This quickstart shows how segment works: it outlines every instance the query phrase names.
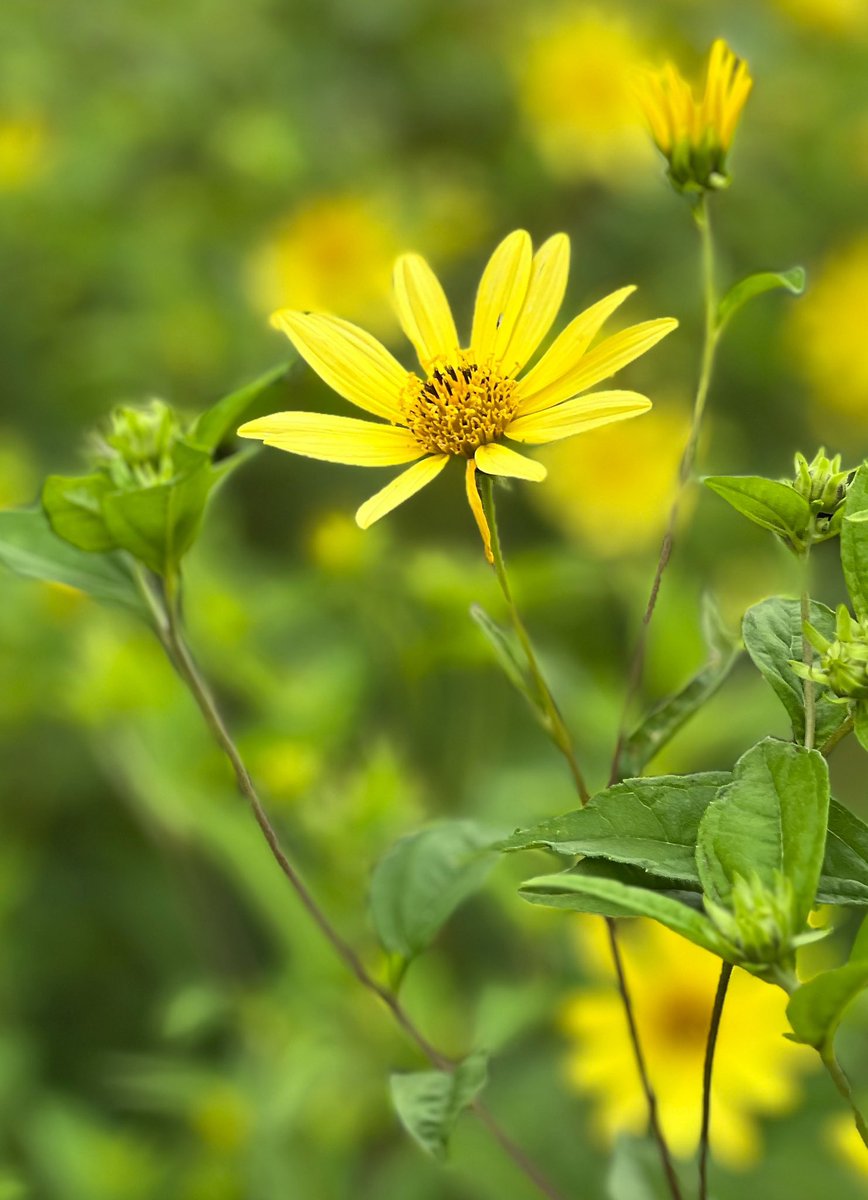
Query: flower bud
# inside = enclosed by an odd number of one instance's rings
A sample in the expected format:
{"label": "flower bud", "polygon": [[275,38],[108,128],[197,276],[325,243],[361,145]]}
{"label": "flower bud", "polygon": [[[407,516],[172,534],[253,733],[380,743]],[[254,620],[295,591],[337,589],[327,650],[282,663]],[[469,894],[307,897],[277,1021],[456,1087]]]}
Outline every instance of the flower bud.
{"label": "flower bud", "polygon": [[825,540],[838,532],[843,518],[843,508],[852,470],[841,470],[841,454],[830,459],[825,456],[825,449],[821,446],[811,463],[800,453],[795,454],[795,477],[792,482],[793,488],[809,502],[813,516],[814,541]]}
{"label": "flower bud", "polygon": [[154,399],[144,406],[120,406],[111,413],[109,431],[94,439],[92,455],[94,465],[107,472],[115,486],[119,488],[150,486],[171,481],[176,471],[173,454],[177,442],[183,433],[177,414],[164,402]]}
{"label": "flower bud", "polygon": [[804,635],[818,653],[818,659],[809,666],[796,661],[790,664],[796,674],[829,689],[834,694],[828,699],[838,699],[842,702],[868,699],[868,619],[857,620],[851,617],[845,605],[840,605],[837,611],[835,640],[830,642],[806,621],[803,629]]}

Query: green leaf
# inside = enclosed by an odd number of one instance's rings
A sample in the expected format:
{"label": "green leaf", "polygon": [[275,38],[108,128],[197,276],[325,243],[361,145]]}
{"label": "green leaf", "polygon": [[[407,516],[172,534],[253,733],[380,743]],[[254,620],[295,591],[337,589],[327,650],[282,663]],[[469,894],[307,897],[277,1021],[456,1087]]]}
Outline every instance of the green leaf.
{"label": "green leaf", "polygon": [[[755,605],[745,614],[742,632],[746,648],[754,663],[767,680],[786,709],[792,724],[794,739],[803,742],[805,729],[803,682],[790,665],[791,660],[800,661],[802,657],[801,611],[799,601],[775,597]],[[823,689],[815,689],[817,742],[823,742],[845,719],[846,713],[843,707],[828,700]],[[834,611],[813,600],[810,606],[810,623],[831,641],[835,639],[836,621]]]}
{"label": "green leaf", "polygon": [[510,681],[516,688],[531,704],[535,711],[540,710],[535,696],[532,682],[528,673],[528,669],[510,635],[495,622],[480,605],[475,604],[470,607],[470,615],[479,627],[492,649],[496,658]]}
{"label": "green leaf", "polygon": [[[648,1138],[620,1136],[615,1143],[606,1184],[608,1200],[671,1200],[671,1190],[661,1171],[658,1150]],[[690,1195],[689,1181],[682,1179],[683,1196]]]}
{"label": "green leaf", "polygon": [[545,906],[582,912],[600,910],[587,907],[590,901],[617,909],[617,915],[647,917],[657,921],[676,933],[722,957],[730,958],[733,951],[706,916],[694,908],[660,892],[625,884],[612,879],[588,876],[573,872],[535,877],[522,884],[519,893],[528,902]]}
{"label": "green leaf", "polygon": [[868,826],[848,809],[833,799],[830,803],[828,828],[824,861],[816,899],[821,903],[868,905]]}
{"label": "green leaf", "polygon": [[801,295],[805,289],[806,275],[804,268],[797,266],[788,270],[777,272],[764,272],[752,274],[732,286],[719,302],[717,313],[717,326],[720,330],[738,310],[755,297],[771,290],[784,289],[795,295]]}
{"label": "green leaf", "polygon": [[735,765],[732,782],[721,789],[700,823],[696,855],[699,875],[705,895],[715,904],[729,909],[735,880],[757,878],[769,891],[774,892],[782,875],[793,888],[793,918],[796,929],[802,928],[813,905],[823,861],[829,806],[828,766],[820,753],[794,744],[767,738],[746,752]]}
{"label": "green leaf", "polygon": [[841,560],[847,586],[856,614],[861,618],[868,618],[868,463],[864,463],[857,471],[848,489],[841,532]]}
{"label": "green leaf", "polygon": [[101,509],[103,497],[115,487],[107,475],[96,473],[88,476],[68,477],[53,475],[46,478],[42,493],[42,504],[54,532],[61,538],[82,550],[100,552],[116,548],[116,543],[106,526]]}
{"label": "green leaf", "polygon": [[376,865],[372,876],[369,899],[371,915],[379,940],[388,952],[409,961],[428,947],[442,926],[462,902],[481,887],[498,858],[492,849],[495,835],[470,821],[451,821],[421,830],[399,840]]}
{"label": "green leaf", "polygon": [[147,618],[147,610],[128,566],[123,557],[115,553],[92,553],[78,549],[55,534],[41,508],[0,511],[0,563],[22,577],[67,585],[78,589],[103,602],[125,608]]}
{"label": "green leaf", "polygon": [[787,1015],[794,1033],[793,1040],[810,1045],[821,1051],[831,1045],[838,1027],[850,1003],[868,987],[868,919],[866,917],[855,942],[847,965],[823,972],[798,988],[791,996],[787,1009]]}
{"label": "green leaf", "polygon": [[285,397],[286,379],[292,360],[287,360],[241,388],[224,397],[199,416],[190,435],[192,440],[199,446],[213,452],[245,420],[254,404],[261,406],[264,411],[272,411],[282,406]]}
{"label": "green leaf", "polygon": [[422,1149],[428,1154],[439,1160],[445,1159],[450,1138],[460,1113],[473,1103],[487,1082],[487,1056],[482,1052],[475,1052],[462,1061],[452,1072],[430,1071],[391,1075],[390,1080],[391,1099],[403,1126]]}
{"label": "green leaf", "polygon": [[780,536],[797,549],[803,544],[805,534],[811,525],[812,515],[809,503],[791,485],[759,476],[710,476],[702,480],[706,485],[754,523]]}
{"label": "green leaf", "polygon": [[858,701],[853,705],[852,712],[854,723],[854,730],[856,737],[863,749],[868,750],[868,701]]}
{"label": "green leaf", "polygon": [[721,787],[731,779],[729,773],[710,772],[683,776],[672,775],[626,780],[593,796],[584,808],[542,822],[526,830],[519,830],[498,846],[506,852],[535,848],[547,848],[564,855],[586,855],[634,865],[672,879],[696,880],[695,847],[700,820]]}
{"label": "green leaf", "polygon": [[703,622],[709,655],[706,665],[677,693],[660,704],[638,725],[625,742],[620,759],[623,774],[630,776],[638,775],[645,766],[677,733],[682,727],[716,692],[728,676],[740,653],[740,646],[724,627],[710,598],[704,603]]}

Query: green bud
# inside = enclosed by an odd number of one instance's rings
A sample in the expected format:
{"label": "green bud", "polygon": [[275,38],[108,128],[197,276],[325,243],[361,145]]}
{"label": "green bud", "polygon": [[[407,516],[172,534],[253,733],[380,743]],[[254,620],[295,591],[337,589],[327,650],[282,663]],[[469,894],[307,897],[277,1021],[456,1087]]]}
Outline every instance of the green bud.
{"label": "green bud", "polygon": [[775,872],[775,888],[769,889],[756,874],[747,879],[740,875],[735,876],[731,897],[731,910],[706,900],[706,907],[712,920],[726,939],[737,951],[744,962],[756,964],[777,964],[791,958],[799,931],[794,926],[794,896],[791,882],[779,872]]}
{"label": "green bud", "polygon": [[173,409],[160,400],[154,399],[144,406],[120,406],[112,412],[108,431],[94,439],[91,456],[95,466],[107,473],[115,487],[123,489],[155,486],[170,481],[176,473],[174,450],[183,433],[178,416]]}
{"label": "green bud", "polygon": [[806,621],[803,630],[804,635],[818,653],[818,660],[808,666],[795,660],[790,664],[797,675],[829,689],[834,695],[828,698],[843,702],[868,699],[868,618],[860,620],[852,618],[844,604],[836,610],[836,639],[830,642]]}
{"label": "green bud", "polygon": [[843,516],[843,507],[853,470],[841,470],[841,456],[827,457],[822,446],[810,463],[802,453],[795,454],[795,477],[792,482],[793,489],[810,504],[813,519],[812,542],[825,541],[839,532]]}

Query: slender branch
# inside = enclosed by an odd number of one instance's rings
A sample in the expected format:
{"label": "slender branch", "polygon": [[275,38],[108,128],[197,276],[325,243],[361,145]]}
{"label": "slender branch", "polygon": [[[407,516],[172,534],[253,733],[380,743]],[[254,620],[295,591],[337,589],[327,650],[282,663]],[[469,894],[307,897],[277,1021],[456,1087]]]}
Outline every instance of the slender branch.
{"label": "slender branch", "polygon": [[493,567],[504,598],[507,604],[514,629],[526,658],[541,710],[544,715],[547,729],[554,743],[567,761],[582,803],[588,803],[590,793],[574,752],[570,735],[551,691],[539,665],[533,645],[515,602],[507,574],[498,528],[492,478],[487,475],[481,475],[481,495],[490,529]]}
{"label": "slender branch", "polygon": [[[802,557],[803,569],[803,584],[801,594],[800,608],[802,631],[802,663],[809,668],[813,660],[813,647],[804,633],[804,625],[810,621],[810,546],[807,546]],[[805,729],[804,746],[810,750],[814,747],[816,718],[815,685],[811,679],[803,679],[803,686],[805,721]]]}
{"label": "slender branch", "polygon": [[[433,1045],[417,1027],[392,990],[384,986],[370,973],[357,953],[331,922],[286,854],[262,804],[243,759],[228,730],[209,687],[200,672],[185,641],[179,617],[177,580],[167,580],[165,602],[157,596],[141,568],[137,567],[135,573],[138,586],[153,616],[155,631],[170,660],[195,701],[214,739],[230,763],[240,792],[247,802],[273,857],[308,914],[340,959],[360,984],[384,1004],[397,1024],[435,1068],[444,1071],[453,1071],[457,1064]],[[565,1200],[500,1125],[487,1107],[478,1098],[469,1106],[504,1152],[547,1200]]]}
{"label": "slender branch", "polygon": [[857,1105],[848,1079],[843,1069],[838,1062],[833,1046],[829,1043],[819,1051],[821,1059],[841,1096],[852,1110],[856,1127],[864,1144],[868,1148],[868,1123]]}
{"label": "slender branch", "polygon": [[703,1074],[702,1118],[699,1148],[699,1200],[707,1200],[707,1178],[714,1056],[724,1004],[733,968],[732,964],[723,961],[713,1005],[704,1061]]}

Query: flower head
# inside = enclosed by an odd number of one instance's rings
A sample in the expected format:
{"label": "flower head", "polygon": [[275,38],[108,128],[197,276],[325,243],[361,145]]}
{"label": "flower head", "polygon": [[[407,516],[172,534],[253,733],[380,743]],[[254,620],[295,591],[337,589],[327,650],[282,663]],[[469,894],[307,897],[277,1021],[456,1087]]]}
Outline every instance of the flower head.
{"label": "flower head", "polygon": [[715,190],[729,185],[726,159],[739,117],[752,87],[752,80],[745,62],[738,59],[721,38],[714,42],[710,54],[704,95],[696,99],[690,85],[670,62],[659,72],[648,72],[639,84],[638,97],[655,142],[669,164],[669,178],[677,190],[687,192]]}
{"label": "flower head", "polygon": [[852,618],[845,605],[839,605],[836,615],[836,635],[833,642],[826,638],[814,627],[806,622],[804,628],[804,635],[818,653],[820,659],[809,665],[794,661],[790,664],[795,673],[830,690],[830,701],[868,700],[868,620]]}
{"label": "flower head", "polygon": [[336,392],[383,422],[304,412],[282,412],[248,422],[237,432],[277,448],[323,460],[363,466],[412,465],[360,507],[355,520],[365,529],[434,479],[453,456],[463,460],[468,499],[490,560],[490,534],[477,487],[476,472],[539,481],[545,478],[545,467],[504,444],[504,438],[519,443],[544,444],[647,411],[652,402],[636,392],[607,390],[581,395],[641,355],[678,325],[674,319],[656,319],[632,326],[587,349],[605,321],[635,288],[625,287],[609,295],[572,320],[532,369],[524,371],[554,321],[566,288],[570,244],[565,234],[555,234],[533,255],[530,236],[520,229],[506,237],[492,254],[478,288],[469,345],[462,345],[442,286],[425,260],[411,253],[398,259],[394,277],[395,304],[402,327],[418,353],[421,373],[408,372],[376,339],[355,325],[324,314],[282,310],[271,321],[286,333],[302,357]]}

